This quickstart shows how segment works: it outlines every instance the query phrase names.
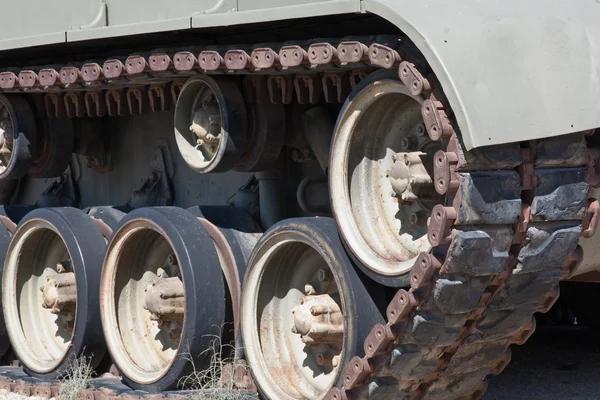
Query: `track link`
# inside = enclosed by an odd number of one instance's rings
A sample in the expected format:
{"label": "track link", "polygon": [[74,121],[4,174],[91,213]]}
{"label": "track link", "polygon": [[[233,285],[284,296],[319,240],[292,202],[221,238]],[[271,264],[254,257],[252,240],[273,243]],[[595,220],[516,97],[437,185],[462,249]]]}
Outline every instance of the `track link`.
{"label": "track link", "polygon": [[[387,308],[387,325],[375,325],[364,345],[365,357],[355,357],[342,373],[341,387],[330,389],[327,399],[479,399],[485,391],[487,375],[500,373],[510,360],[510,344],[523,344],[535,329],[534,312],[548,310],[559,296],[558,281],[571,275],[582,259],[582,249],[577,245],[586,213],[587,187],[585,166],[588,162],[583,134],[464,152],[447,103],[439,85],[423,63],[411,58],[410,45],[403,37],[372,37],[280,44],[269,47],[217,47],[193,50],[169,50],[142,55],[136,54],[95,62],[59,67],[10,69],[0,73],[0,91],[43,93],[48,117],[100,117],[170,110],[185,79],[198,73],[244,75],[242,82],[248,102],[260,102],[267,98],[274,103],[316,104],[322,95],[326,102],[342,102],[364,75],[376,68],[399,68],[400,80],[415,94],[427,95],[422,111],[430,138],[443,141],[446,150],[435,155],[435,187],[448,201],[434,208],[428,235],[435,248],[432,254],[421,253],[411,272],[411,290],[399,290]],[[2,387],[15,391],[27,389],[46,398],[55,394],[55,387],[4,371]],[[147,395],[130,391],[108,393],[100,388],[88,391],[85,398],[98,399]]]}
{"label": "track link", "polygon": [[411,45],[404,36],[351,37],[328,40],[315,39],[310,41],[277,43],[269,47],[254,46],[214,46],[205,48],[156,50],[147,54],[134,54],[64,66],[24,67],[7,68],[0,72],[0,92],[43,93],[47,117],[67,117],[71,118],[133,115],[149,112],[158,112],[172,109],[185,79],[198,74],[224,74],[245,76],[243,84],[247,101],[252,102],[268,99],[274,103],[290,104],[294,100],[301,104],[316,104],[322,98],[329,103],[341,103],[364,76],[375,68],[394,68],[411,52]]}

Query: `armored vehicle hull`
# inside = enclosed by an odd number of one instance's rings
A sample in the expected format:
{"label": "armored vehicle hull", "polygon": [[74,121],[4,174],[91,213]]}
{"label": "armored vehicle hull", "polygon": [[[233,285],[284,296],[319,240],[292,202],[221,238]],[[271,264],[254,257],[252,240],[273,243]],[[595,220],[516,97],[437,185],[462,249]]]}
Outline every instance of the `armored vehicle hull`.
{"label": "armored vehicle hull", "polygon": [[257,392],[270,399],[479,399],[485,392],[487,376],[500,373],[510,360],[510,346],[523,344],[535,330],[536,314],[550,311],[563,289],[565,302],[590,326],[599,325],[598,313],[590,306],[600,274],[595,233],[599,215],[595,192],[600,185],[596,128],[600,126],[600,88],[596,78],[598,4],[586,2],[471,2],[362,0],[183,1],[175,2],[64,1],[60,10],[41,2],[4,6],[0,90],[0,256],[4,259],[1,290],[0,355],[6,365],[18,361],[26,376],[0,370],[5,387],[50,397],[57,394],[56,382],[69,373],[75,360],[85,359],[99,375],[109,370],[121,380],[118,384],[102,381],[79,393],[86,398],[196,396],[196,390],[215,386],[249,396]]}

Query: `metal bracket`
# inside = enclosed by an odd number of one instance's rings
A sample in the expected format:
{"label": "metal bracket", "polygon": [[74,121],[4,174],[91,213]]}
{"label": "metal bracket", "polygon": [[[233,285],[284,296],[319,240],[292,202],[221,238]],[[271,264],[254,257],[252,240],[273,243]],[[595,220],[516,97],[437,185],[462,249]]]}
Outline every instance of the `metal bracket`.
{"label": "metal bracket", "polygon": [[132,195],[126,205],[132,208],[137,208],[153,206],[167,206],[172,204],[173,196],[171,181],[175,173],[174,166],[170,151],[167,142],[163,140],[159,140],[149,164],[149,173],[140,186]]}
{"label": "metal bracket", "polygon": [[79,197],[76,185],[71,172],[71,167],[69,167],[65,173],[58,178],[42,193],[38,202],[38,207],[74,207],[78,208]]}

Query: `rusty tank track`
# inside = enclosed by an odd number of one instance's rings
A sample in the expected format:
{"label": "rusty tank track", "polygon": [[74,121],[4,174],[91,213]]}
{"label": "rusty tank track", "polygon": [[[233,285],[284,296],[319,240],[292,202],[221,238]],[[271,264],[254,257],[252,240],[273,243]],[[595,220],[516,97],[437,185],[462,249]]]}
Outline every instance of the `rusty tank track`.
{"label": "rusty tank track", "polygon": [[[427,236],[434,249],[432,253],[421,253],[410,272],[411,290],[400,289],[387,307],[387,323],[374,326],[364,344],[365,357],[354,357],[342,373],[342,387],[332,388],[326,398],[331,400],[354,399],[480,399],[486,391],[488,375],[498,375],[511,360],[510,345],[524,343],[535,330],[534,312],[547,312],[559,296],[559,280],[570,278],[583,259],[583,252],[577,241],[581,235],[588,237],[597,217],[594,201],[587,202],[589,171],[584,166],[595,164],[587,153],[584,133],[526,143],[518,143],[464,152],[459,139],[439,97],[432,93],[421,109],[430,138],[444,141],[445,149],[434,156],[434,184],[438,193],[447,195],[446,204],[437,205],[433,210]],[[429,82],[414,69],[400,66],[400,78],[416,95],[431,88]]]}
{"label": "rusty tank track", "polygon": [[[486,390],[486,376],[500,373],[510,360],[510,344],[523,344],[535,329],[534,312],[547,312],[559,295],[558,280],[569,277],[582,260],[582,249],[577,245],[580,234],[590,235],[597,222],[597,202],[586,207],[590,166],[595,167],[598,157],[589,157],[583,133],[545,140],[464,151],[448,104],[439,85],[404,37],[377,36],[280,44],[268,47],[229,46],[200,49],[177,49],[125,56],[75,65],[8,69],[0,73],[0,92],[42,93],[48,117],[98,117],[165,111],[173,107],[182,84],[189,77],[200,73],[239,75],[248,102],[317,104],[323,96],[326,102],[343,102],[352,88],[371,70],[398,68],[401,81],[414,93],[428,97],[421,109],[429,137],[443,142],[445,149],[434,156],[435,186],[440,194],[446,194],[446,203],[434,207],[428,236],[434,248],[433,254],[421,253],[411,272],[411,290],[400,289],[387,307],[387,324],[374,326],[364,345],[365,357],[355,357],[342,372],[340,383],[325,396],[329,399],[479,399]],[[57,394],[57,385],[25,376],[8,366],[0,374],[0,389],[49,398]],[[90,390],[82,391],[80,398],[91,399],[186,397],[183,392],[150,395],[119,386],[116,390],[100,377]],[[253,390],[248,374],[239,373],[240,388]]]}
{"label": "rusty tank track", "polygon": [[133,115],[149,112],[165,111],[173,108],[180,90],[187,78],[199,74],[215,74],[246,75],[243,84],[247,102],[261,101],[267,98],[274,103],[290,104],[295,100],[301,104],[316,104],[322,98],[329,103],[342,103],[349,93],[364,76],[375,68],[396,68],[403,58],[414,51],[405,36],[380,35],[368,37],[352,37],[329,40],[314,39],[309,41],[279,43],[271,47],[253,46],[215,46],[197,49],[176,49],[158,50],[145,54],[135,54],[71,65],[13,68],[7,68],[0,72],[0,92],[45,93],[44,103],[48,117],[93,117]]}

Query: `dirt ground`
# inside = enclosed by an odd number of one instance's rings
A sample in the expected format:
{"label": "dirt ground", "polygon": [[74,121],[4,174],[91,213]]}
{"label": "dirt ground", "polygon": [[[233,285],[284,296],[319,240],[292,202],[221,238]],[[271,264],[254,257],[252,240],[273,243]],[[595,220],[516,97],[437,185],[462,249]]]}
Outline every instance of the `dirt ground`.
{"label": "dirt ground", "polygon": [[[483,400],[518,400],[522,399],[533,400],[596,400],[600,398],[600,332],[578,327],[539,327],[529,341],[524,346],[512,346],[512,361],[501,375],[490,378],[489,389]],[[11,400],[34,399],[19,396],[0,391],[0,400]]]}
{"label": "dirt ground", "polygon": [[512,361],[501,375],[490,378],[488,391],[484,400],[516,400],[520,399],[535,400],[554,400],[563,399],[575,400],[600,399],[600,331],[575,327],[539,327],[526,344],[522,346],[512,346]]}

